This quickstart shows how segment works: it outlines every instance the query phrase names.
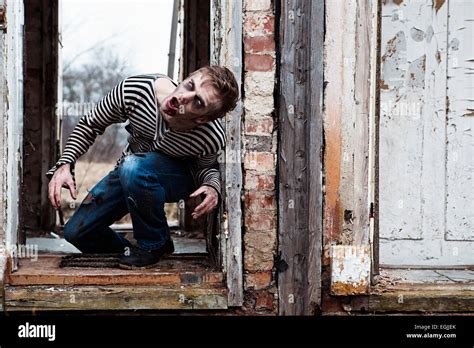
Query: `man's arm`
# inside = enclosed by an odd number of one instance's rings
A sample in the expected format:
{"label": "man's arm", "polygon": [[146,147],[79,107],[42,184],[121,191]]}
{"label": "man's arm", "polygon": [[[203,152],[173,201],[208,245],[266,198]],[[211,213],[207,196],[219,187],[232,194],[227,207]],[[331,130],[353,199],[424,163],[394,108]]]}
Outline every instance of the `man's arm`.
{"label": "man's arm", "polygon": [[49,186],[49,198],[53,206],[58,209],[60,205],[60,193],[62,187],[69,188],[72,198],[76,200],[76,191],[74,181],[74,165],[78,158],[84,154],[94,142],[98,135],[101,135],[109,125],[126,121],[126,114],[123,96],[123,81],[118,84],[103,98],[101,99],[89,113],[82,117],[69,137],[62,155],[54,167],[49,170],[45,175],[51,179]]}

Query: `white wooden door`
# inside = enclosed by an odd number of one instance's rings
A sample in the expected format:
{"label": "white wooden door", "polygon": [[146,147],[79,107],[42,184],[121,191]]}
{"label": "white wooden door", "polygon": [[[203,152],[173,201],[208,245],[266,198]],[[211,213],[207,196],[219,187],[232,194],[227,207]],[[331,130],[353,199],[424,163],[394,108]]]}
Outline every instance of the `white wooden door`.
{"label": "white wooden door", "polygon": [[382,7],[381,73],[379,161],[379,210],[380,264],[397,265],[453,266],[474,264],[474,82],[474,0],[408,0],[404,1],[384,0]]}

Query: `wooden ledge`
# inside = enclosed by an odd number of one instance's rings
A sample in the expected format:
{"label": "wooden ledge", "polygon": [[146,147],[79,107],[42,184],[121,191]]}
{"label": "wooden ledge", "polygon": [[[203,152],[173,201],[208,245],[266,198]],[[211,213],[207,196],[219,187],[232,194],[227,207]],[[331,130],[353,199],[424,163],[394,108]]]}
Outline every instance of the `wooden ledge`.
{"label": "wooden ledge", "polygon": [[62,310],[66,311],[79,310],[123,310],[152,309],[191,310],[214,309],[227,309],[227,289],[223,286],[197,284],[193,285],[157,286],[24,286],[5,286],[5,310],[9,312],[20,311],[51,311]]}
{"label": "wooden ledge", "polygon": [[19,268],[16,272],[7,274],[6,284],[14,286],[53,285],[167,285],[187,285],[192,284],[213,285],[220,285],[224,283],[224,274],[214,270],[206,257],[198,256],[190,257],[170,257],[162,260],[155,268],[143,270],[124,270],[117,268],[59,268],[61,256],[55,255],[40,255],[37,260],[27,259],[21,259]]}
{"label": "wooden ledge", "polygon": [[438,285],[436,289],[432,288],[424,289],[423,286],[419,286],[415,289],[402,288],[396,289],[392,289],[387,292],[370,294],[368,307],[370,312],[429,312],[433,313],[460,312],[474,312],[474,287],[462,286],[457,287],[451,286]]}

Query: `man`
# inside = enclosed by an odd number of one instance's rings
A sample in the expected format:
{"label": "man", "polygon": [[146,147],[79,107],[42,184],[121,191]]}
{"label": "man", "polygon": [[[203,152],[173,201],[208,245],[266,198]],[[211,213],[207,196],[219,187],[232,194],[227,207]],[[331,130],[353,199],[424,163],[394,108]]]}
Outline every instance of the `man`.
{"label": "man", "polygon": [[[49,185],[49,199],[56,209],[60,208],[61,188],[68,188],[73,199],[77,199],[74,177],[74,162],[89,149],[98,136],[111,124],[128,121],[126,129],[130,134],[127,146],[114,169],[91,190],[78,209],[64,227],[65,239],[85,253],[121,253],[120,267],[130,269],[153,267],[163,255],[172,253],[174,248],[164,210],[164,202],[175,202],[188,197],[205,196],[202,203],[196,207],[192,215],[195,219],[210,212],[217,206],[221,189],[217,160],[218,152],[225,147],[225,134],[219,119],[235,107],[239,97],[237,81],[231,71],[224,67],[208,66],[196,71],[178,85],[164,75],[158,74],[132,76],[120,82],[86,115],[82,117],[70,136],[60,159],[46,175],[51,178]],[[123,237],[108,227],[127,213],[131,214],[134,236],[139,246],[133,246]]]}

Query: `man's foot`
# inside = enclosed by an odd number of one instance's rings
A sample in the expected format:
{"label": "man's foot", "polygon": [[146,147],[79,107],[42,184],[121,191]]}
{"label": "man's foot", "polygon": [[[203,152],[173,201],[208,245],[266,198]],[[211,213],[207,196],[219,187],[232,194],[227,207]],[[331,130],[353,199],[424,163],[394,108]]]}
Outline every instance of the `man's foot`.
{"label": "man's foot", "polygon": [[158,249],[154,250],[146,250],[135,246],[131,246],[129,255],[121,255],[119,263],[119,267],[125,269],[143,269],[150,268],[156,265],[161,259],[164,255],[168,254],[172,254],[174,251],[174,245],[172,240],[170,239],[164,246]]}

